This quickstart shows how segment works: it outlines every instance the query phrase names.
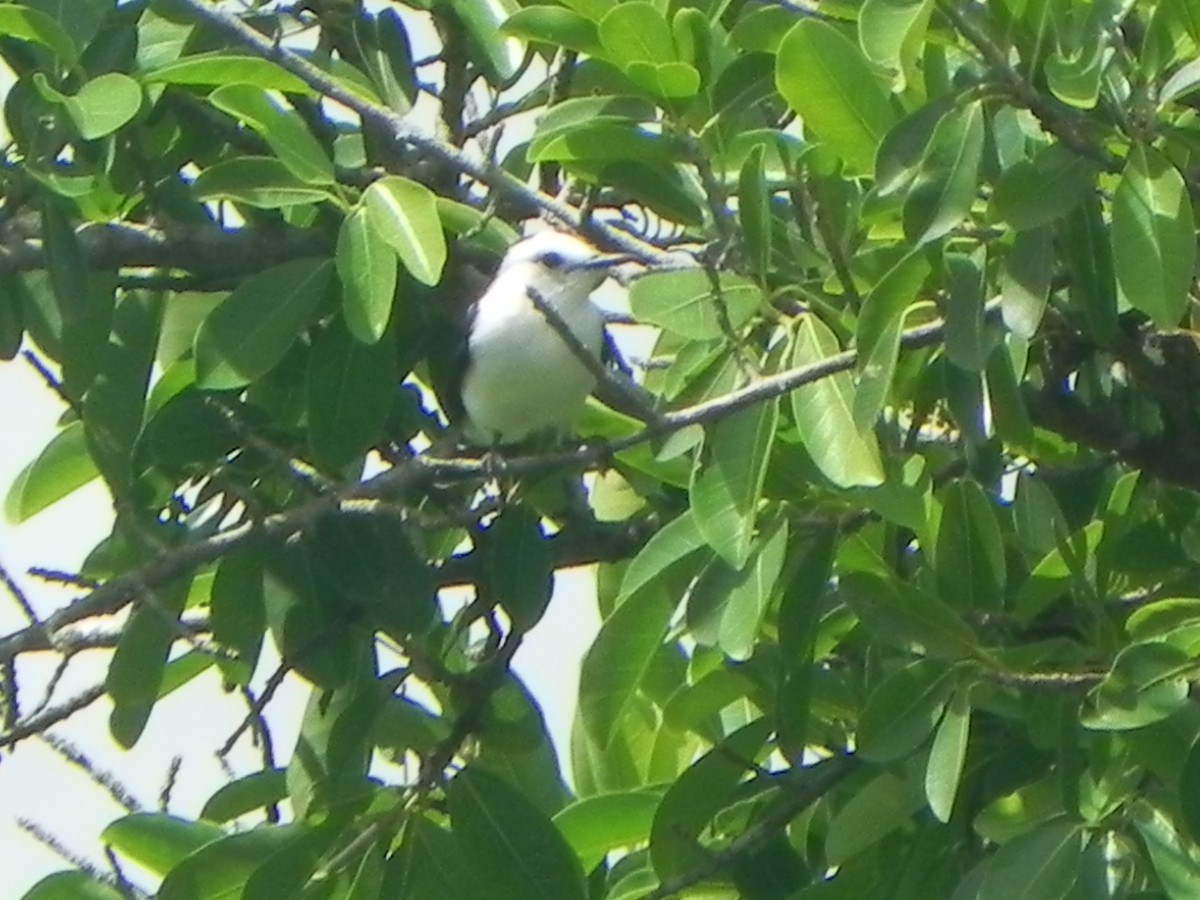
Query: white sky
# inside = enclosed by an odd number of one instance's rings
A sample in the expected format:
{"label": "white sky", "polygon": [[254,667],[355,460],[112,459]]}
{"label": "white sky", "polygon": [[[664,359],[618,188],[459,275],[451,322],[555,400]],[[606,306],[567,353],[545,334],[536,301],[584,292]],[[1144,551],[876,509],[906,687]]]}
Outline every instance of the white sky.
{"label": "white sky", "polygon": [[[142,738],[132,751],[124,751],[109,739],[107,721],[110,705],[104,698],[53,731],[75,743],[97,766],[115,774],[147,808],[155,808],[173,756],[185,757],[172,796],[171,810],[191,817],[225,780],[213,754],[242,719],[245,709],[237,697],[223,693],[214,669],[159,703]],[[43,876],[69,866],[18,828],[17,818],[33,819],[71,850],[103,864],[99,832],[123,812],[106,793],[38,740],[29,740],[0,760],[0,859],[4,860],[0,900],[17,900]],[[565,749],[577,692],[579,663],[598,626],[591,570],[562,572],[547,616],[527,638],[516,660],[516,668],[543,706],[555,744]],[[36,609],[42,614],[75,596],[75,592],[44,584],[24,574],[31,565],[73,572],[112,524],[107,492],[96,482],[18,526],[0,518],[0,562],[25,588]],[[20,357],[0,366],[0,420],[6,427],[0,438],[0,497],[6,494],[15,477],[53,436],[62,404]],[[274,726],[279,763],[287,763],[306,693],[294,678],[277,695],[268,714]],[[60,700],[103,679],[106,653],[81,654],[55,696]],[[38,703],[53,662],[21,667],[22,707],[27,711]],[[5,594],[0,600],[0,633],[7,634],[25,623],[17,605]],[[230,760],[241,774],[258,767],[258,756],[244,737]],[[274,664],[264,660],[260,675]]]}

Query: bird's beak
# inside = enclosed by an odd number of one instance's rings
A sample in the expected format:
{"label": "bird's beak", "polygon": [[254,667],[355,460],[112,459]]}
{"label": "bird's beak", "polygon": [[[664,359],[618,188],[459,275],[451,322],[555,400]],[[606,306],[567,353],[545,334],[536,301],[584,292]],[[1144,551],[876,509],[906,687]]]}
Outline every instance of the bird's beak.
{"label": "bird's beak", "polygon": [[598,255],[574,267],[583,270],[603,270],[611,268],[624,263],[636,262],[638,258],[631,254],[621,253],[616,254],[606,254]]}

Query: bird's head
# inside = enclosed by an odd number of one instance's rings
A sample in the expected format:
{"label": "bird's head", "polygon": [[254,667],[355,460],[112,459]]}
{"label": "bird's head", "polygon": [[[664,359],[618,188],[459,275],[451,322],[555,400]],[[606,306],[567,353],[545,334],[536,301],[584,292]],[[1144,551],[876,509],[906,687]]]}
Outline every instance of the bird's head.
{"label": "bird's head", "polygon": [[562,232],[544,231],[523,239],[512,246],[505,255],[500,268],[501,273],[519,271],[532,284],[546,291],[554,287],[579,286],[585,295],[598,287],[608,275],[610,269],[619,264],[632,261],[633,257],[621,254],[605,254],[583,240]]}

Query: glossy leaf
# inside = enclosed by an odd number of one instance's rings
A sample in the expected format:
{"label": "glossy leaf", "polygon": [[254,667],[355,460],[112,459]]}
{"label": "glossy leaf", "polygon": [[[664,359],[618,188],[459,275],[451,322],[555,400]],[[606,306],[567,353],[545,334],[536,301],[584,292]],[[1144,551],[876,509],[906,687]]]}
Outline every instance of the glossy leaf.
{"label": "glossy leaf", "polygon": [[506,20],[501,28],[504,33],[529,41],[538,41],[552,44],[580,52],[597,55],[600,50],[599,32],[596,23],[586,17],[568,9],[547,6],[523,8]]}
{"label": "glossy leaf", "polygon": [[447,251],[433,193],[419,183],[397,176],[387,176],[372,183],[364,193],[363,200],[369,224],[397,253],[407,269],[418,281],[431,285],[439,281],[445,264]]}
{"label": "glossy leaf", "polygon": [[776,84],[781,95],[819,139],[843,160],[852,173],[863,174],[873,170],[876,149],[895,119],[887,98],[861,52],[845,35],[827,22],[814,18],[804,18],[788,32],[780,45],[777,57]]}
{"label": "glossy leaf", "polygon": [[333,198],[327,189],[301,179],[283,162],[275,158],[245,156],[219,163],[203,171],[192,184],[196,199],[207,201],[225,200],[266,209],[284,208],[302,203],[318,203]]}
{"label": "glossy leaf", "polygon": [[266,374],[282,359],[328,292],[332,267],[327,260],[304,259],[281,264],[246,279],[204,320],[196,336],[195,352],[198,384],[203,387],[220,389],[241,387]]}
{"label": "glossy leaf", "polygon": [[1183,179],[1172,163],[1156,151],[1139,145],[1132,150],[1113,198],[1112,247],[1118,289],[1122,298],[1131,306],[1147,314],[1160,329],[1176,326],[1187,305],[1188,290],[1192,281],[1196,253],[1194,220],[1191,205]]}
{"label": "glossy leaf", "polygon": [[397,256],[378,230],[369,222],[365,209],[359,208],[346,217],[339,231],[336,259],[336,267],[342,283],[343,312],[347,328],[356,339],[365,343],[376,343],[384,334],[391,317],[396,290],[398,269]]}
{"label": "glossy leaf", "polygon": [[1001,273],[1001,291],[1002,313],[1005,326],[1020,337],[1031,338],[1036,333],[1048,302],[1054,263],[1051,235],[1047,229],[1039,228],[1019,233],[1004,258]]}
{"label": "glossy leaf", "polygon": [[945,115],[935,129],[904,207],[904,231],[910,240],[923,244],[943,237],[967,217],[975,200],[985,136],[984,119],[981,103],[975,102]]}
{"label": "glossy leaf", "polygon": [[283,105],[264,90],[245,84],[226,84],[211,93],[209,100],[213,105],[249,126],[264,139],[281,162],[301,181],[317,185],[332,184],[334,180],[333,165],[324,150],[295,111]]}
{"label": "glossy leaf", "polygon": [[903,90],[906,84],[906,75],[916,61],[933,6],[928,0],[866,0],[859,14],[859,43],[867,58],[893,72],[898,89]]}
{"label": "glossy leaf", "polygon": [[184,859],[203,847],[226,836],[225,832],[215,825],[203,822],[192,822],[164,813],[137,812],[116,820],[105,829],[102,838],[124,857],[137,863],[155,875],[164,875]]}
{"label": "glossy leaf", "polygon": [[0,32],[8,37],[40,44],[55,53],[60,59],[69,64],[74,63],[77,53],[77,47],[71,37],[64,29],[61,23],[42,11],[25,7],[18,4],[6,4],[0,7]]}
{"label": "glossy leaf", "polygon": [[565,808],[554,817],[554,823],[574,850],[585,871],[592,871],[609,852],[645,842],[648,838],[655,811],[662,795],[653,789],[602,794],[582,799]]}
{"label": "glossy leaf", "polygon": [[222,86],[232,84],[245,84],[268,90],[278,90],[285,93],[311,94],[311,90],[302,80],[273,63],[256,56],[217,51],[209,53],[187,56],[147,72],[145,77],[148,82],[160,82],[169,84]]}
{"label": "glossy leaf", "polygon": [[474,43],[488,78],[494,85],[506,82],[516,74],[521,64],[524,52],[519,41],[504,34],[501,29],[502,24],[520,9],[516,0],[489,0],[485,3],[478,0],[450,0],[451,6],[458,15]]}
{"label": "glossy leaf", "polygon": [[[878,445],[872,431],[859,431],[854,418],[854,391],[850,373],[838,373],[798,388],[791,393],[794,417],[805,447],[822,474],[836,485],[843,487],[880,485],[884,479]],[[841,349],[833,332],[814,315],[806,315],[800,320],[793,347],[792,366],[810,365],[835,354]]]}
{"label": "glossy leaf", "polygon": [[652,585],[631,595],[605,619],[597,636],[585,654],[581,665],[579,702],[580,714],[588,735],[601,749],[607,749],[616,736],[623,717],[629,712],[637,691],[668,631],[674,604],[665,592]]}
{"label": "glossy leaf", "polygon": [[54,873],[38,881],[30,890],[23,894],[21,900],[122,900],[123,895],[113,887],[94,878],[86,872],[75,870]]}
{"label": "glossy leaf", "polygon": [[208,799],[200,813],[200,818],[217,823],[227,822],[270,804],[281,802],[287,794],[283,769],[265,769],[242,777],[223,786]]}
{"label": "glossy leaf", "polygon": [[1187,653],[1167,643],[1152,641],[1129,645],[1119,653],[1104,681],[1091,693],[1089,707],[1081,717],[1082,724],[1090,729],[1119,731],[1143,727],[1166,718],[1174,713],[1187,701],[1188,684],[1186,676],[1191,661]]}
{"label": "glossy leaf", "polygon": [[5,513],[9,520],[18,524],[89,483],[99,476],[99,470],[89,454],[83,422],[77,421],[67,426],[55,436],[36,458],[19,473],[9,490],[5,502]]}
{"label": "glossy leaf", "polygon": [[765,478],[778,415],[778,407],[776,401],[768,401],[722,420],[708,436],[700,465],[688,490],[694,519],[709,545],[730,565],[739,570],[745,564],[751,553],[758,507]]}
{"label": "glossy leaf", "polygon": [[940,822],[949,822],[963,773],[970,727],[971,709],[966,694],[960,690],[951,700],[937,728],[931,748],[925,775],[925,792],[931,811]]}
{"label": "glossy leaf", "polygon": [[689,339],[702,340],[725,336],[725,322],[733,330],[740,329],[761,306],[761,290],[749,280],[735,276],[722,276],[720,280],[720,295],[715,294],[713,286],[704,272],[696,270],[683,270],[649,274],[637,280],[630,291],[630,304],[637,319],[664,328]]}
{"label": "glossy leaf", "polygon": [[94,140],[115,132],[132,120],[140,109],[142,102],[142,89],[135,80],[121,73],[111,72],[99,76],[87,82],[74,96],[64,98],[64,103],[84,140]]}

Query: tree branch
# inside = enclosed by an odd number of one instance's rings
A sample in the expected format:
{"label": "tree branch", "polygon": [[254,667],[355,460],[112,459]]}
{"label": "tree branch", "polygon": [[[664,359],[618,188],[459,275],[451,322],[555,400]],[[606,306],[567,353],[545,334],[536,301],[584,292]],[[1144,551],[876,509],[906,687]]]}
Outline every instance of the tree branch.
{"label": "tree branch", "polygon": [[372,103],[346,88],[319,68],[277,42],[259,33],[232,14],[203,0],[179,0],[195,17],[229,35],[240,44],[299,78],[312,89],[358,113],[364,121],[376,126],[431,157],[511,198],[532,206],[569,228],[587,233],[601,243],[633,254],[650,264],[666,261],[663,252],[623,231],[594,220],[584,222],[574,208],[556,199],[532,189],[525,183],[499,168],[482,165],[465,153],[421,130],[409,119],[384,106]]}

